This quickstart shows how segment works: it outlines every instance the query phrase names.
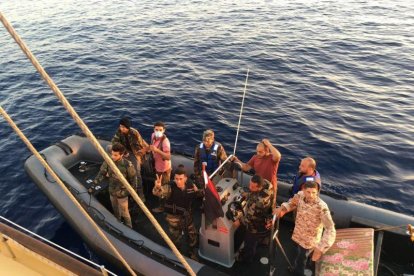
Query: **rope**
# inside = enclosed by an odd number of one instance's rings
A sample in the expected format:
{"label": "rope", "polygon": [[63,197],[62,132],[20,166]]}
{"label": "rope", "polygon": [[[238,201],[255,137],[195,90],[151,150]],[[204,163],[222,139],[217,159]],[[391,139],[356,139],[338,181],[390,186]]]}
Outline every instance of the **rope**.
{"label": "rope", "polygon": [[[93,134],[82,120],[57,86],[43,68],[10,24],[0,11],[0,19],[5,27],[24,53],[32,63],[33,65],[55,94],[62,104],[82,130],[112,170],[121,181],[122,185],[126,188],[132,197],[146,215],[176,256],[184,266],[190,275],[195,276],[194,272],[188,263],[162,228],[161,226],[145,205],[141,200],[134,189],[133,189],[109,156],[100,144]],[[131,274],[135,275],[131,269]]]}
{"label": "rope", "polygon": [[238,138],[240,126],[241,123],[242,113],[244,105],[245,96],[247,88],[247,84],[249,73],[249,68],[247,71],[245,83],[243,95],[241,108],[240,111],[239,120],[237,130],[235,141],[234,149],[233,154],[234,155],[236,154],[236,150]]}
{"label": "rope", "polygon": [[[97,268],[101,269],[101,265],[95,263],[71,251],[37,234],[17,224],[2,216],[0,216],[0,220],[1,219],[12,225],[17,228],[28,233],[33,236],[47,243],[52,245],[57,248],[82,260]],[[114,276],[116,276],[116,274],[112,272],[105,268],[104,268],[108,273]]]}
{"label": "rope", "polygon": [[49,165],[42,157],[39,152],[35,149],[31,143],[23,133],[17,126],[9,116],[5,110],[0,106],[0,112],[2,115],[30,150],[33,154],[47,170],[49,174],[53,177],[60,187],[65,193],[73,202],[83,214],[84,216],[91,224],[97,232],[104,240],[117,256],[126,267],[132,275],[136,275],[135,273],[105,235],[102,231],[88,214],[82,207],[80,204],[67,188],[62,181]]}

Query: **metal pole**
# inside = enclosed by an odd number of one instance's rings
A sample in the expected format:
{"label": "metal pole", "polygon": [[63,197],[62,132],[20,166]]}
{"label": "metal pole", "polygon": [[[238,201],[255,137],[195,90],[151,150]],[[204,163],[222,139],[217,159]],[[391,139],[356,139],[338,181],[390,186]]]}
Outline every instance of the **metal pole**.
{"label": "metal pole", "polygon": [[247,88],[247,85],[249,73],[249,68],[247,71],[245,83],[243,95],[241,108],[240,111],[239,120],[237,130],[235,142],[234,148],[233,155],[235,155],[236,151],[237,144],[239,132],[241,121],[242,115],[244,104],[245,96]]}
{"label": "metal pole", "polygon": [[225,164],[233,157],[233,155],[229,155],[231,156],[228,156],[226,160],[208,177],[211,179],[216,175],[214,174],[218,174],[217,173],[224,165]]}
{"label": "metal pole", "polygon": [[379,264],[381,252],[383,239],[384,233],[383,231],[379,231],[377,238],[376,249],[375,248],[374,261],[374,276],[377,276]]}

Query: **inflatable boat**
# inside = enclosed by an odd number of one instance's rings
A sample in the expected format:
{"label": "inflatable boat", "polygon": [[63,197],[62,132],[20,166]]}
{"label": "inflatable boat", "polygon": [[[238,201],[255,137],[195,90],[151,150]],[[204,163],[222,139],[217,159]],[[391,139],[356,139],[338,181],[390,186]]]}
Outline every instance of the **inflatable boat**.
{"label": "inflatable boat", "polygon": [[[103,160],[87,138],[79,135],[73,135],[45,149],[40,153],[94,220],[102,229],[135,271],[145,275],[187,275],[185,269],[164,242],[146,217],[141,213],[132,211],[133,225],[132,229],[117,220],[111,212],[108,193],[104,183],[98,192],[91,194],[87,192]],[[414,246],[410,239],[410,232],[403,225],[414,225],[414,217],[349,200],[341,195],[322,192],[321,197],[329,206],[337,229],[345,228],[372,229],[372,249],[375,253],[369,261],[370,267],[384,275],[395,273],[413,273],[414,261]],[[196,275],[218,275],[222,274],[239,275],[269,275],[269,248],[266,244],[259,246],[255,262],[248,265],[236,262],[236,253],[242,243],[243,228],[235,229],[228,215],[218,219],[217,225],[206,225],[200,206],[197,202],[193,214],[195,223],[199,230],[199,262],[186,258]],[[80,212],[48,174],[35,157],[31,155],[25,163],[25,169],[32,179],[71,225],[96,252],[115,264],[120,264],[107,246],[83,218]],[[293,219],[287,216],[280,222],[278,232],[280,245],[272,264],[278,275],[287,275],[289,268],[288,261],[294,257],[294,245],[290,238],[293,227]],[[243,200],[240,193],[247,188],[251,175],[238,171],[236,178],[222,178],[216,184],[221,200],[224,213],[229,213],[233,203]],[[190,175],[193,167],[193,156],[180,153],[172,153],[173,168],[183,164]],[[279,180],[277,203],[286,202],[290,196],[291,184]],[[150,208],[155,206],[158,201],[150,194],[152,182],[149,178],[144,184],[147,197],[146,205]],[[156,214],[156,218],[168,233],[168,228],[162,214]],[[104,149],[109,143],[105,140],[99,140]],[[281,248],[286,256],[280,255]],[[131,204],[131,208],[138,207]]]}

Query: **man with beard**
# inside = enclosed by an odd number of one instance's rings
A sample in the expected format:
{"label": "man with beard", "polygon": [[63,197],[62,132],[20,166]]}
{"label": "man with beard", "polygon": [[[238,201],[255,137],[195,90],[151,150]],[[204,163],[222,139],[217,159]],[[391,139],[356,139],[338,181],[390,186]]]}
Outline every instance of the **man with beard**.
{"label": "man with beard", "polygon": [[299,166],[299,170],[296,176],[294,177],[292,191],[292,196],[302,190],[303,190],[303,186],[305,182],[310,181],[314,181],[318,183],[319,185],[319,190],[321,187],[321,178],[319,173],[316,169],[316,162],[313,158],[309,157],[307,157],[303,159],[302,158],[301,162]]}
{"label": "man with beard", "polygon": [[[107,177],[109,181],[109,189],[110,199],[115,216],[120,222],[122,217],[125,223],[128,227],[132,228],[132,223],[131,218],[128,207],[128,197],[129,193],[109,166],[105,161],[101,166],[98,175],[95,177],[93,185],[88,191],[89,193],[93,192],[95,186],[102,182]],[[130,161],[124,158],[125,149],[123,145],[117,143],[112,146],[111,153],[111,157],[115,164],[132,187],[135,188],[137,183],[136,171],[134,167]]]}
{"label": "man with beard", "polygon": [[255,173],[260,176],[272,183],[273,189],[273,207],[277,206],[276,205],[277,187],[277,172],[281,156],[280,152],[272,145],[268,139],[264,139],[256,146],[256,154],[246,163],[241,162],[236,156],[235,159],[236,163],[239,163],[243,171],[248,171],[254,169]]}

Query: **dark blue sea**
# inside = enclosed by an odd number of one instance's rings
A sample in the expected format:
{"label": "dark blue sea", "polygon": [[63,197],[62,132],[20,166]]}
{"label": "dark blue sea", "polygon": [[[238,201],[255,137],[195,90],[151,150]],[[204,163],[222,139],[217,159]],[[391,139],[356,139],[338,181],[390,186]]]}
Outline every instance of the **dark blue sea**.
{"label": "dark blue sea", "polygon": [[[0,10],[8,19],[95,135],[110,137],[114,134],[121,116],[127,115],[133,117],[133,125],[148,139],[155,121],[165,121],[173,149],[192,153],[204,130],[210,127],[216,131],[216,137],[229,153],[233,152],[246,72],[250,71],[236,155],[246,162],[254,152],[256,143],[263,138],[268,138],[283,153],[278,176],[289,181],[293,176],[302,157],[309,155],[315,157],[326,190],[340,193],[354,200],[407,214],[414,215],[414,57],[414,0],[360,1],[200,1],[196,0],[182,1],[131,1],[1,0]],[[0,28],[0,103],[39,150],[80,130],[4,28]],[[0,118],[0,214],[85,256],[93,255],[25,173],[23,165],[30,153],[4,120]]]}

